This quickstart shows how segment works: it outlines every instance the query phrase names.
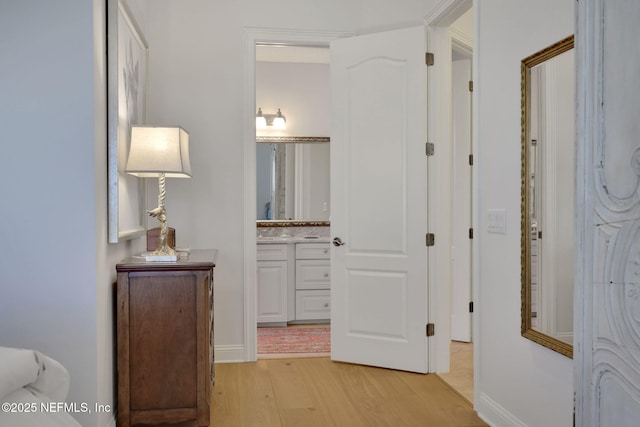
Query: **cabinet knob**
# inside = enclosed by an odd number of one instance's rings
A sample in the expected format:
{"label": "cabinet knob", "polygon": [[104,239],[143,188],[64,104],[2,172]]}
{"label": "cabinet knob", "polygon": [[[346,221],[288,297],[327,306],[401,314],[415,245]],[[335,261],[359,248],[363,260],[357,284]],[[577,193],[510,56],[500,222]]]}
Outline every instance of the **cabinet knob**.
{"label": "cabinet knob", "polygon": [[345,244],[341,239],[340,237],[335,237],[332,242],[333,245],[337,247],[341,246]]}
{"label": "cabinet knob", "polygon": [[326,278],[330,277],[329,276],[329,273],[325,273],[322,275]]}
{"label": "cabinet knob", "polygon": [[327,308],[329,307],[329,303],[324,303],[324,307]]}

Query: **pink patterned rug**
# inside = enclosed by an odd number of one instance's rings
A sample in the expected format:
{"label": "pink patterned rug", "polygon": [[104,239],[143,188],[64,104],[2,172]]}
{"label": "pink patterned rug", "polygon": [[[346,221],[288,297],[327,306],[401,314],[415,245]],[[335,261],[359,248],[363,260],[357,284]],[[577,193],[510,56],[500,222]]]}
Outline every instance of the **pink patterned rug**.
{"label": "pink patterned rug", "polygon": [[257,332],[258,338],[258,354],[307,353],[330,353],[330,325],[322,327],[268,327],[258,328]]}

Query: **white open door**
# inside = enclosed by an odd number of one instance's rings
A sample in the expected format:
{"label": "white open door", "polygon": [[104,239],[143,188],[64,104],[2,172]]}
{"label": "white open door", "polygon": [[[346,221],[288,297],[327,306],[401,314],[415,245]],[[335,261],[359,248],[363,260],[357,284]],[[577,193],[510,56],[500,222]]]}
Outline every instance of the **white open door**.
{"label": "white open door", "polygon": [[334,241],[331,263],[332,360],[425,373],[427,369],[427,251],[425,237],[427,230],[427,214],[426,99],[425,30],[423,26],[337,40],[331,43],[331,119],[331,228]]}

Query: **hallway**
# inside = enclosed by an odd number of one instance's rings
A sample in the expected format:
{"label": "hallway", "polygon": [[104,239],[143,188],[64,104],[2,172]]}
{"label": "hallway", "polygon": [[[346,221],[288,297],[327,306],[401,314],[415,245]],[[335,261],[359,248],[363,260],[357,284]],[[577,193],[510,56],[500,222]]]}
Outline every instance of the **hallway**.
{"label": "hallway", "polygon": [[473,344],[464,342],[452,341],[451,346],[450,372],[445,374],[438,374],[442,379],[452,387],[473,405],[474,377]]}

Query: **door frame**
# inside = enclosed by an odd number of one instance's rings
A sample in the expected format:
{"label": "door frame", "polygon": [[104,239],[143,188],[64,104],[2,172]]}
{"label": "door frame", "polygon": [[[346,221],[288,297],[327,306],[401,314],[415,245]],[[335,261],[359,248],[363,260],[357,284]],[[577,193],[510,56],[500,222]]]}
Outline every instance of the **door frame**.
{"label": "door frame", "polygon": [[255,99],[256,92],[255,83],[255,49],[256,43],[265,43],[298,46],[319,46],[328,47],[331,41],[340,38],[354,36],[349,32],[338,32],[295,30],[262,28],[246,28],[244,33],[243,96],[243,133],[244,207],[243,254],[244,266],[244,335],[243,360],[248,362],[257,360],[257,252],[256,225],[256,148],[255,115],[257,109]]}
{"label": "door frame", "polygon": [[[432,189],[429,201],[431,215],[429,227],[436,235],[436,251],[429,251],[429,287],[428,292],[430,321],[436,324],[435,340],[429,347],[429,372],[444,373],[450,370],[451,314],[451,252],[452,160],[452,126],[451,53],[454,43],[457,47],[474,44],[456,32],[450,31],[450,25],[472,7],[474,7],[474,38],[477,38],[478,25],[477,21],[479,2],[471,0],[444,0],[423,18],[427,31],[428,51],[434,54],[436,65],[430,68],[428,79],[428,140],[436,144],[435,151],[440,160],[435,162],[429,172],[429,181],[438,183]],[[478,237],[472,241],[471,257],[472,261],[471,277],[474,306],[479,304],[479,284]],[[474,229],[478,223],[478,191],[479,185],[477,168],[472,168],[472,225]],[[472,97],[472,152],[477,153],[477,112],[476,97]],[[480,341],[480,337],[477,316],[472,316],[472,325],[471,332],[475,347]],[[472,79],[476,81],[477,59],[473,54],[472,61]],[[479,379],[478,370],[474,368],[474,389],[478,390]],[[479,366],[479,352],[474,350],[474,366]],[[438,309],[438,307],[450,307],[446,310]]]}

